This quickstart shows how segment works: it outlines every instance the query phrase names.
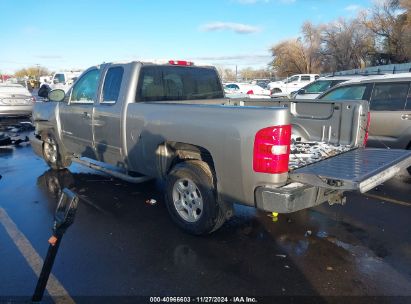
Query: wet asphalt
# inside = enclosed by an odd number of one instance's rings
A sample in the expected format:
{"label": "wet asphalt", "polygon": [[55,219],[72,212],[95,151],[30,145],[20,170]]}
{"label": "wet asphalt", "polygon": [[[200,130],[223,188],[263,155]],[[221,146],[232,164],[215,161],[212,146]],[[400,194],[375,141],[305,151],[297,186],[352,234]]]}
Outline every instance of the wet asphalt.
{"label": "wet asphalt", "polygon": [[[75,301],[88,302],[86,297],[101,296],[97,302],[104,302],[104,296],[115,297],[113,303],[126,299],[132,302],[149,302],[149,296],[254,296],[262,303],[290,302],[329,303],[411,303],[411,178],[394,179],[369,192],[368,196],[353,193],[348,194],[346,206],[324,204],[318,207],[274,218],[267,213],[243,206],[235,206],[236,216],[211,236],[199,237],[188,235],[175,226],[169,217],[164,204],[161,181],[152,181],[141,184],[131,184],[74,164],[66,171],[51,171],[42,159],[33,154],[30,145],[23,144],[16,147],[0,147],[0,205],[38,254],[44,258],[47,252],[55,208],[62,188],[69,188],[80,196],[80,203],[75,221],[64,236],[52,272]],[[33,292],[37,278],[18,246],[0,222],[0,303],[6,299],[28,300]],[[153,205],[146,203],[151,198],[158,202]]]}

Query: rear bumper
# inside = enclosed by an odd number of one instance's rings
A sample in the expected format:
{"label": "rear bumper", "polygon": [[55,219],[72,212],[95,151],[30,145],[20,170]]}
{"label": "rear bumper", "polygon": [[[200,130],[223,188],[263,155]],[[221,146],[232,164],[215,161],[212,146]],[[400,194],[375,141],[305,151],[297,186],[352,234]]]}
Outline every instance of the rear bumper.
{"label": "rear bumper", "polygon": [[334,190],[329,190],[322,188],[298,183],[294,183],[284,187],[276,188],[258,187],[255,192],[256,206],[258,209],[270,212],[289,213],[308,208],[318,205],[327,201],[333,201],[333,198],[338,197],[342,200],[342,193]]}
{"label": "rear bumper", "polygon": [[34,152],[39,156],[43,158],[43,141],[42,141],[35,136],[30,139],[31,146]]}
{"label": "rear bumper", "polygon": [[18,117],[22,116],[31,116],[32,114],[33,105],[15,105],[9,106],[1,105],[0,108],[0,117],[10,117],[14,116]]}

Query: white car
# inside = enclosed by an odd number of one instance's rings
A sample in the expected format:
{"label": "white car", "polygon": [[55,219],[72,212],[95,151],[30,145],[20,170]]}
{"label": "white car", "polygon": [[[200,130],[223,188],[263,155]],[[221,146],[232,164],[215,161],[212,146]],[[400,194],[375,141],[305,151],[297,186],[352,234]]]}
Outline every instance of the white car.
{"label": "white car", "polygon": [[224,85],[224,90],[226,94],[227,97],[231,97],[236,96],[238,99],[238,97],[259,98],[270,98],[271,91],[261,88],[260,86],[247,83],[228,83]]}
{"label": "white car", "polygon": [[268,84],[268,88],[271,92],[272,94],[276,94],[281,93],[286,96],[290,94],[290,93],[298,90],[310,83],[318,79],[320,75],[316,74],[297,74],[290,77],[283,81],[280,81],[272,82]]}
{"label": "white car", "polygon": [[0,117],[12,117],[27,116],[31,116],[34,102],[35,104],[35,99],[28,90],[28,89],[19,84],[1,83],[0,86]]}
{"label": "white car", "polygon": [[291,99],[314,99],[324,92],[338,84],[355,78],[362,78],[362,76],[332,76],[330,77],[322,77],[300,89],[296,91],[291,93]]}

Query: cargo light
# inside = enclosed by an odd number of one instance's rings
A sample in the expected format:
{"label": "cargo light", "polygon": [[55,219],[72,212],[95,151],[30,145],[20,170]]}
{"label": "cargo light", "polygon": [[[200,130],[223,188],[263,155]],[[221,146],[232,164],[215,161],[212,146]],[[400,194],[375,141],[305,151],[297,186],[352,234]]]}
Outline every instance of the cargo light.
{"label": "cargo light", "polygon": [[368,112],[367,116],[367,120],[365,136],[364,137],[363,145],[365,148],[368,140],[369,133],[369,129],[371,118],[370,112]]}
{"label": "cargo light", "polygon": [[256,172],[276,174],[289,172],[288,171],[291,136],[291,125],[283,125],[279,126],[274,126],[265,128],[258,131],[255,136],[253,155],[253,170]]}
{"label": "cargo light", "polygon": [[180,60],[169,60],[169,64],[173,65],[188,66],[193,66],[194,64],[193,62]]}

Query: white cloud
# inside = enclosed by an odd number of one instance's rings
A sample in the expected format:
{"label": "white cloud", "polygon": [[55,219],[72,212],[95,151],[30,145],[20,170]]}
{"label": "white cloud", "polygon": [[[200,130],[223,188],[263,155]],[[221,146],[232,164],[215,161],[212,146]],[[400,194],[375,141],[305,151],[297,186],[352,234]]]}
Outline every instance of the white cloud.
{"label": "white cloud", "polygon": [[347,11],[354,12],[360,10],[362,7],[360,5],[352,4],[345,7],[346,12]]}
{"label": "white cloud", "polygon": [[228,30],[233,31],[239,34],[248,34],[258,32],[262,30],[258,27],[254,26],[245,24],[228,22],[212,22],[201,26],[201,30],[206,31],[211,31]]}

